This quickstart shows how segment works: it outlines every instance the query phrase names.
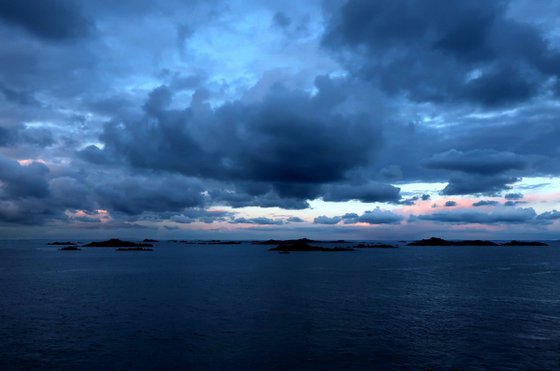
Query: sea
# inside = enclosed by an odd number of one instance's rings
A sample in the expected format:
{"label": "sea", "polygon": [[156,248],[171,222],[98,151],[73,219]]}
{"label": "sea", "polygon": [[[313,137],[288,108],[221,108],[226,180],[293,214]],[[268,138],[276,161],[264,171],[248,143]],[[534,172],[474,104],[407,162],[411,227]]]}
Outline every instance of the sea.
{"label": "sea", "polygon": [[560,242],[550,242],[550,247],[409,247],[400,242],[397,249],[364,249],[348,252],[294,252],[287,254],[268,251],[270,247],[246,242],[236,245],[185,243],[163,241],[156,243],[153,251],[116,252],[114,248],[84,248],[80,251],[61,251],[42,240],[0,241],[0,370],[384,370],[452,370],[560,370]]}

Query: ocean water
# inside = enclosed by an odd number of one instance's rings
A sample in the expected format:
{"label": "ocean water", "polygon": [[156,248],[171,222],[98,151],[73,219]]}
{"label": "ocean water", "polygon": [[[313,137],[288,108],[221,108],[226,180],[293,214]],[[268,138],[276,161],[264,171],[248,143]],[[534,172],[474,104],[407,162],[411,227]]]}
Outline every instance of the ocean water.
{"label": "ocean water", "polygon": [[560,369],[560,244],[549,247],[402,247],[398,249],[368,249],[352,252],[315,252],[283,254],[267,251],[269,246],[247,245],[190,245],[168,242],[159,242],[152,252],[117,252],[110,248],[86,248],[78,252],[62,252],[42,241],[1,241],[0,246],[0,369],[125,370],[219,369],[244,370],[299,369],[336,370],[363,369]]}

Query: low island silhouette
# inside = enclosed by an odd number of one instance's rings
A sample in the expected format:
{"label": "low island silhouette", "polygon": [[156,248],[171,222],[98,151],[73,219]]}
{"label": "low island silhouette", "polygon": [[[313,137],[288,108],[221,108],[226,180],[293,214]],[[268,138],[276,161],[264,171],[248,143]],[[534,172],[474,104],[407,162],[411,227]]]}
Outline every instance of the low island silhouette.
{"label": "low island silhouette", "polygon": [[59,251],[81,251],[81,249],[77,246],[67,246],[60,248]]}
{"label": "low island silhouette", "polygon": [[149,243],[138,243],[129,241],[125,241],[115,238],[111,238],[111,239],[104,241],[97,242],[93,242],[83,245],[85,247],[115,247],[119,248],[134,247],[153,247],[153,244]]}
{"label": "low island silhouette", "polygon": [[355,249],[350,247],[336,247],[330,248],[319,246],[310,245],[308,242],[308,239],[302,239],[298,240],[293,240],[279,241],[278,246],[269,249],[269,251],[277,251],[282,253],[291,252],[313,251],[330,252],[355,251]]}
{"label": "low island silhouette", "polygon": [[[397,244],[390,244],[377,242],[373,243],[363,242],[354,242],[343,240],[314,240],[306,238],[282,240],[271,239],[260,241],[246,241],[246,243],[251,243],[257,245],[277,245],[267,250],[272,251],[276,251],[281,253],[318,251],[323,252],[334,252],[355,251],[361,249],[394,249],[400,246]],[[116,251],[153,251],[153,244],[160,241],[146,238],[141,242],[136,242],[121,240],[116,238],[112,238],[104,241],[96,241],[81,245],[68,241],[63,241],[49,242],[48,245],[57,246],[62,246],[59,251],[81,251],[80,247],[105,247],[116,248]],[[406,246],[495,246],[511,247],[518,246],[550,246],[546,243],[537,241],[523,241],[513,240],[509,242],[496,242],[488,240],[448,240],[436,237],[431,237],[427,239],[423,239],[406,243],[406,241],[398,241]],[[243,241],[227,241],[217,240],[199,241],[177,240],[169,240],[169,242],[173,242],[197,245],[241,245]],[[326,247],[322,245],[336,243],[343,244],[346,246]]]}
{"label": "low island silhouette", "polygon": [[550,246],[547,244],[542,242],[532,241],[518,241],[514,240],[509,242],[503,243],[497,243],[492,241],[486,240],[447,240],[435,237],[430,238],[412,242],[408,243],[407,246]]}
{"label": "low island silhouette", "polygon": [[[124,241],[116,238],[112,238],[105,241],[96,241],[85,244],[81,246],[82,247],[104,247],[117,248],[116,251],[152,251],[153,244],[149,243],[146,243],[146,241],[159,242],[155,240],[146,239],[141,243],[134,242],[128,241]],[[58,250],[60,251],[81,251],[80,247],[79,248],[76,243],[69,242],[51,242],[47,245],[64,246]]]}

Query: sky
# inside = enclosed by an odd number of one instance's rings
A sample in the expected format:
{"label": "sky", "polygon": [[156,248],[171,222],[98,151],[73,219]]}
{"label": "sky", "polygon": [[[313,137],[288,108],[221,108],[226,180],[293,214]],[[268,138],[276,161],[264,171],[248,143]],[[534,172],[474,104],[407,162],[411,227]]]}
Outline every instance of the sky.
{"label": "sky", "polygon": [[560,231],[560,61],[560,3],[554,0],[470,1],[424,0],[229,1],[143,0],[0,0],[0,236],[7,238],[93,238],[118,236],[195,239],[247,239],[290,238],[398,240],[428,237],[506,239],[557,239]]}

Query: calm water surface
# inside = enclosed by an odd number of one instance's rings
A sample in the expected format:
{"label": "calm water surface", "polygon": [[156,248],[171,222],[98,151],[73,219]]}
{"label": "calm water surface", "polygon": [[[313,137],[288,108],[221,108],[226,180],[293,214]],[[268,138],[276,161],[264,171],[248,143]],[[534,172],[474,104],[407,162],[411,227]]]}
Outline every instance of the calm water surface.
{"label": "calm water surface", "polygon": [[85,248],[79,252],[59,252],[55,246],[46,246],[45,241],[0,241],[0,369],[160,369],[450,369],[560,369],[560,244],[549,247],[404,247],[397,249],[369,249],[352,252],[324,253],[319,252],[282,254],[267,251],[268,246],[250,245],[189,245],[167,242],[159,242],[152,252],[116,252],[110,248]]}

